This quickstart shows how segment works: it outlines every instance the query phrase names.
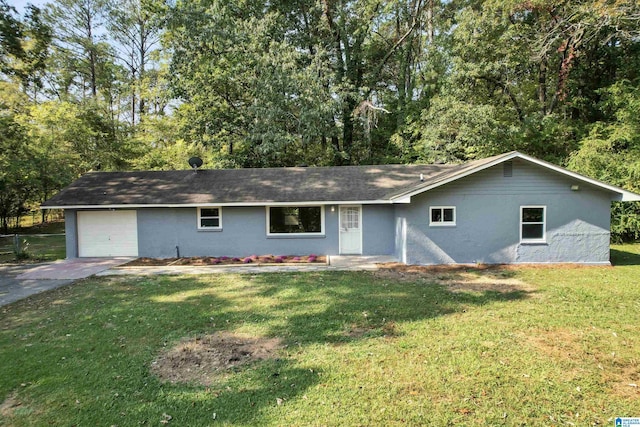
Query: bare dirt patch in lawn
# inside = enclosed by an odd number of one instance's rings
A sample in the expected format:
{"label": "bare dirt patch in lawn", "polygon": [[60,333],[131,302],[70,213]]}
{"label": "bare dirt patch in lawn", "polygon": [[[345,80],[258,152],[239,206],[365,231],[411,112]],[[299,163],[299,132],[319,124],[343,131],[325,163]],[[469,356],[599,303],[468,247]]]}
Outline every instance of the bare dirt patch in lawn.
{"label": "bare dirt patch in lawn", "polygon": [[[536,329],[529,331],[523,341],[540,354],[550,359],[555,363],[575,364],[576,367],[565,370],[565,379],[569,380],[579,374],[584,375],[585,371],[598,371],[602,382],[606,385],[612,395],[635,400],[640,397],[640,370],[638,366],[637,359],[620,357],[613,353],[599,349],[585,342],[585,333],[579,330],[573,330],[566,328],[555,328],[548,330]],[[604,335],[597,339],[605,339]]]}
{"label": "bare dirt patch in lawn", "polygon": [[610,388],[612,394],[622,397],[635,400],[640,398],[640,370],[636,364],[637,363],[631,363],[625,366],[618,366],[619,369],[605,370],[602,375],[602,379],[609,384]]}
{"label": "bare dirt patch in lawn", "polygon": [[581,337],[578,336],[577,332],[564,328],[558,328],[550,330],[534,330],[526,337],[526,341],[536,350],[540,353],[551,358],[561,360],[578,360],[585,357],[585,353],[580,344]]}
{"label": "bare dirt patch in lawn", "polygon": [[16,393],[14,392],[9,394],[5,400],[0,404],[0,415],[3,417],[12,417],[15,411],[22,406],[21,402],[17,400]]}
{"label": "bare dirt patch in lawn", "polygon": [[152,372],[163,380],[175,383],[194,383],[202,385],[211,385],[218,378],[234,368],[249,364],[253,362],[275,358],[278,352],[284,346],[279,338],[261,338],[220,332],[196,338],[184,339],[156,359],[152,365]]}
{"label": "bare dirt patch in lawn", "polygon": [[397,333],[396,322],[390,321],[380,326],[376,326],[370,325],[365,326],[356,324],[352,324],[347,328],[343,332],[343,336],[353,339],[359,339],[364,337],[369,334],[381,334],[385,337],[390,338],[397,336],[398,332]]}
{"label": "bare dirt patch in lawn", "polygon": [[477,266],[450,266],[446,265],[434,266],[426,266],[406,265],[398,263],[378,264],[379,270],[373,274],[379,278],[400,281],[410,281],[423,280],[442,285],[452,292],[484,292],[488,291],[504,293],[523,292],[533,292],[536,288],[514,277],[516,271],[506,266],[485,265]]}

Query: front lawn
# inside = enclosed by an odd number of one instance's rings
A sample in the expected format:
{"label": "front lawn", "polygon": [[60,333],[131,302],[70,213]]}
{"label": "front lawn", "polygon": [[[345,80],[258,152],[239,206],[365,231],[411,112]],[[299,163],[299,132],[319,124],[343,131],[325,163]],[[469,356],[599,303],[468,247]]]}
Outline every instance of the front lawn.
{"label": "front lawn", "polygon": [[8,237],[0,237],[0,263],[10,263],[18,261],[23,262],[33,262],[54,261],[60,259],[64,259],[66,255],[65,240],[65,225],[64,221],[53,221],[47,223],[11,230],[11,233],[17,233],[19,237],[19,244],[21,249],[26,255],[24,258],[16,259],[13,234]]}
{"label": "front lawn", "polygon": [[23,262],[35,262],[54,261],[60,259],[64,259],[66,255],[65,240],[65,235],[19,235],[19,240],[20,248],[28,255],[23,259],[16,259],[13,237],[4,237],[0,238],[0,263],[10,263],[18,261]]}
{"label": "front lawn", "polygon": [[[339,272],[280,274],[93,278],[0,309],[0,425],[101,425],[105,426],[160,425],[191,426],[232,425],[613,425],[613,417],[640,416],[640,285],[640,246],[617,246],[614,255],[618,267],[537,267],[435,270],[429,273],[373,273]],[[234,339],[277,344],[271,356],[250,361],[250,350],[228,354],[215,347]],[[227,358],[217,367],[204,362],[223,356]],[[191,383],[179,383],[180,375],[190,378]],[[167,381],[156,376],[170,370]]]}

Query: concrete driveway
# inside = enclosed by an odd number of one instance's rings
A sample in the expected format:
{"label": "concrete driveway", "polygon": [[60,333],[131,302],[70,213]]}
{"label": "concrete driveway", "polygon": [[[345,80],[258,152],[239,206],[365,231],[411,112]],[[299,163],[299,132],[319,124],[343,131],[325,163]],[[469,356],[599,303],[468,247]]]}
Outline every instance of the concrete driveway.
{"label": "concrete driveway", "polygon": [[61,260],[56,262],[31,265],[14,265],[0,264],[0,306],[6,305],[13,302],[41,292],[69,284],[79,279],[85,278],[119,265],[129,262],[134,258],[84,258],[80,259]]}
{"label": "concrete driveway", "polygon": [[3,306],[37,293],[56,288],[74,282],[70,279],[48,280],[24,279],[19,279],[16,277],[35,267],[32,265],[0,265],[0,306]]}

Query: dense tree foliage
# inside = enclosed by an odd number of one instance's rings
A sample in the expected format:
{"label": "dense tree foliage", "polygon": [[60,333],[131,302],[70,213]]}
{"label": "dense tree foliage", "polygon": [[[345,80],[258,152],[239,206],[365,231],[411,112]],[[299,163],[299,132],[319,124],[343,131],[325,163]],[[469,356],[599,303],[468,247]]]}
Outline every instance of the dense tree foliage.
{"label": "dense tree foliage", "polygon": [[[0,147],[0,218],[6,219],[43,200],[78,175],[92,169],[168,169],[188,167],[185,160],[194,154],[204,158],[208,167],[245,167],[360,164],[399,162],[459,162],[516,149],[631,190],[640,191],[640,6],[636,0],[286,0],[53,0],[41,9],[29,6],[20,14],[5,0],[0,0]],[[616,238],[640,238],[640,207],[627,204],[614,207],[613,233]]]}

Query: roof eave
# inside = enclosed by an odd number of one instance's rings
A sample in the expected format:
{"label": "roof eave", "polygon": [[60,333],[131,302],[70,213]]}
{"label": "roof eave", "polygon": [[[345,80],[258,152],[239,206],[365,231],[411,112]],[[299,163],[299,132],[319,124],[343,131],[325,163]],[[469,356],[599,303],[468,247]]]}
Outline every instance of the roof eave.
{"label": "roof eave", "polygon": [[148,208],[181,208],[204,207],[250,207],[273,206],[301,206],[324,205],[362,205],[379,204],[408,203],[408,201],[392,201],[389,199],[378,199],[376,200],[361,200],[311,201],[289,202],[260,201],[254,202],[198,203],[175,203],[153,204],[120,204],[78,205],[41,205],[39,209],[125,209]]}

